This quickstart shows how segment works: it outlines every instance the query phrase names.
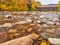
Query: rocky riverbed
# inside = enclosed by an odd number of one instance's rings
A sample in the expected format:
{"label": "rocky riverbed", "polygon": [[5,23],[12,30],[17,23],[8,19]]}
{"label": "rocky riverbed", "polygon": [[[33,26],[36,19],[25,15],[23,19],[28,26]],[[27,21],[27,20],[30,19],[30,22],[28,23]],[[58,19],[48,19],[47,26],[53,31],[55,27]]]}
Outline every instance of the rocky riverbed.
{"label": "rocky riverbed", "polygon": [[58,21],[59,15],[57,13],[47,12],[43,13],[39,12],[29,12],[31,13],[27,12],[0,12],[0,16],[1,24],[3,21],[3,24],[9,22],[11,22],[13,24],[19,24],[17,23],[21,24],[25,24],[26,22],[26,24],[31,23],[41,23],[52,24],[56,24]]}
{"label": "rocky riverbed", "polygon": [[[5,10],[4,12],[0,12],[0,32],[2,36],[1,37],[5,38],[5,39],[4,38],[2,42],[31,34],[31,33],[35,33],[39,35],[40,33],[45,32],[47,31],[48,33],[47,34],[51,35],[51,36],[48,37],[56,37],[56,38],[60,38],[59,34],[60,34],[60,19],[59,19],[59,14],[57,12],[39,12],[39,11],[37,11],[35,12],[33,11],[33,12],[24,12],[24,11],[23,12],[6,12]],[[57,35],[51,35],[51,34],[56,34],[56,33],[59,33]],[[55,30],[57,30],[56,32]],[[5,34],[5,36],[3,36]],[[5,36],[7,36],[5,37]],[[2,38],[0,40],[2,39]],[[43,33],[44,34],[44,33]],[[46,37],[47,38],[47,37]]]}

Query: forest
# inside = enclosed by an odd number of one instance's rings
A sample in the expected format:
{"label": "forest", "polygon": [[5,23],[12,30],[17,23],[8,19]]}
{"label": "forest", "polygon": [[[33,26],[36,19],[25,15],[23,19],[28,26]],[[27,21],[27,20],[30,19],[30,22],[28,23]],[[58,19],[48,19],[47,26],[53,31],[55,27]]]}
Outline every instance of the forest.
{"label": "forest", "polygon": [[5,11],[3,10],[8,11],[27,11],[34,10],[32,11],[36,10],[36,7],[41,5],[41,3],[37,1],[33,0],[0,0],[0,10]]}

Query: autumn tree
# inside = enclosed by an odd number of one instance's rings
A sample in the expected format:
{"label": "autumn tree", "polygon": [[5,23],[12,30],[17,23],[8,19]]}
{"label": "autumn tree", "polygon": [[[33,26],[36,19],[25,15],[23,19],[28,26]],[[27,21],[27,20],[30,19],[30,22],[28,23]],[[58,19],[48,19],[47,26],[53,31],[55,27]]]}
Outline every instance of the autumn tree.
{"label": "autumn tree", "polygon": [[60,2],[59,0],[58,7],[58,11],[60,11]]}
{"label": "autumn tree", "polygon": [[38,6],[41,6],[41,3],[37,1],[34,0],[30,0],[30,3],[28,5],[29,10],[36,10],[37,5]]}
{"label": "autumn tree", "polygon": [[[36,10],[36,7],[41,5],[41,3],[34,0],[3,0],[2,5],[1,3],[0,9],[3,10],[16,11],[25,11],[32,10]],[[1,1],[0,0],[0,2],[1,2]]]}
{"label": "autumn tree", "polygon": [[41,6],[41,3],[37,1],[33,1],[31,2],[32,6],[31,4],[32,8],[32,10],[36,10],[37,5],[38,6]]}
{"label": "autumn tree", "polygon": [[0,10],[6,10],[7,8],[5,4],[4,5],[4,0],[0,0]]}
{"label": "autumn tree", "polygon": [[2,0],[0,0],[0,5],[2,2]]}

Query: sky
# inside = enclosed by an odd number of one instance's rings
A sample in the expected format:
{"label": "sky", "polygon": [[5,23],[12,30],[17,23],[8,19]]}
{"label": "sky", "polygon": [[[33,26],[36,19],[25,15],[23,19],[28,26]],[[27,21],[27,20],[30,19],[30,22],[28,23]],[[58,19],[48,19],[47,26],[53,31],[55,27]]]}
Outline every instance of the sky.
{"label": "sky", "polygon": [[39,1],[44,5],[51,4],[57,4],[59,0],[36,0]]}

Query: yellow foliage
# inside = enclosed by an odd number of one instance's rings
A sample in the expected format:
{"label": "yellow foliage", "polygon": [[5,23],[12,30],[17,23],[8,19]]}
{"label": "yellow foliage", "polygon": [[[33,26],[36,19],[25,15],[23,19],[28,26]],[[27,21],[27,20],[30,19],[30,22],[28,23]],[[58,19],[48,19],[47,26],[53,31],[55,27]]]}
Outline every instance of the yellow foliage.
{"label": "yellow foliage", "polygon": [[[28,4],[31,4],[31,9],[30,10],[35,10],[38,5],[39,7],[40,3],[36,2],[38,1],[32,0],[31,2],[26,0],[4,0],[4,5],[2,2],[2,5],[0,7],[1,10],[5,10],[14,11],[20,11],[18,10],[23,11],[21,10],[25,11],[29,10],[28,6]],[[1,4],[1,0],[0,2]],[[7,7],[6,8],[6,6],[7,6]]]}
{"label": "yellow foliage", "polygon": [[50,45],[50,43],[44,40],[41,42],[41,45]]}
{"label": "yellow foliage", "polygon": [[12,10],[12,6],[9,6],[8,9],[9,10],[11,11]]}
{"label": "yellow foliage", "polygon": [[31,1],[32,6],[32,10],[35,10],[37,6],[41,6],[41,3],[33,0],[34,1]]}
{"label": "yellow foliage", "polygon": [[6,10],[7,8],[8,7],[4,4],[1,4],[0,8],[2,9],[0,10]]}

